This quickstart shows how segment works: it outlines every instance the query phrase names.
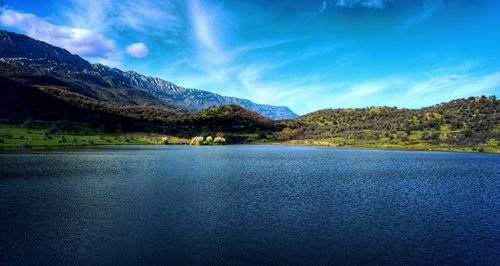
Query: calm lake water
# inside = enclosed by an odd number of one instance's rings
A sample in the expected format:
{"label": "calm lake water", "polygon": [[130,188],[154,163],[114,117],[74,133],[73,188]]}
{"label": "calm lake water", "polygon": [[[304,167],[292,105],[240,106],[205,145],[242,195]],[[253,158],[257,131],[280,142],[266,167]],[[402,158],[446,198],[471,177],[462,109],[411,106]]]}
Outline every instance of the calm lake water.
{"label": "calm lake water", "polygon": [[28,153],[14,152],[0,154],[0,265],[23,264],[144,264],[327,264],[465,264],[500,265],[500,156],[492,154],[394,151],[361,149],[236,145],[220,147],[154,146],[99,147],[86,149]]}

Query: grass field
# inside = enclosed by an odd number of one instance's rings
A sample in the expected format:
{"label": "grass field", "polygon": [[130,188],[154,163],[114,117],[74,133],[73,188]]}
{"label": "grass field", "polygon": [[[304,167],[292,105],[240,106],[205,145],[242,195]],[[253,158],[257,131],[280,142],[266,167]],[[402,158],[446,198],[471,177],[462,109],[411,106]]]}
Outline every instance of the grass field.
{"label": "grass field", "polygon": [[20,149],[62,147],[97,145],[118,145],[141,144],[189,144],[190,140],[176,137],[158,134],[137,132],[138,133],[106,133],[93,129],[89,129],[82,125],[73,125],[72,131],[64,132],[50,133],[46,124],[39,122],[29,128],[19,125],[0,123],[0,149]]}

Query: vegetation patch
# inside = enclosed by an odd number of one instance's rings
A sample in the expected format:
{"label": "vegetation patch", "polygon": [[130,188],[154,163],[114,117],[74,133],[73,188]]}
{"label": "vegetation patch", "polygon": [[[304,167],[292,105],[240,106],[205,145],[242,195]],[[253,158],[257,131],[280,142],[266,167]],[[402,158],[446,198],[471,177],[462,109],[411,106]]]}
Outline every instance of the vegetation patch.
{"label": "vegetation patch", "polygon": [[200,146],[201,145],[225,145],[226,143],[226,139],[222,136],[219,135],[214,138],[211,136],[204,137],[202,136],[197,136],[191,139],[190,145]]}

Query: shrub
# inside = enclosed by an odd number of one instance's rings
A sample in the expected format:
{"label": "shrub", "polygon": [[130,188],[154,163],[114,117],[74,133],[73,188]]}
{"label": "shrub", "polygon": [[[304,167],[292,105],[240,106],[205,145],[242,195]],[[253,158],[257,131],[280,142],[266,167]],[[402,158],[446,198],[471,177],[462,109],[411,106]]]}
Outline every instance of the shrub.
{"label": "shrub", "polygon": [[210,136],[208,136],[205,141],[206,141],[206,144],[209,145],[213,145],[214,143],[214,139]]}
{"label": "shrub", "polygon": [[169,144],[169,140],[168,137],[164,137],[161,139],[161,143],[167,145],[165,144]]}
{"label": "shrub", "polygon": [[204,138],[205,137],[198,136],[193,138],[192,139],[190,143],[192,145],[196,145],[198,146],[203,144]]}
{"label": "shrub", "polygon": [[289,140],[293,138],[293,130],[287,127],[285,127],[280,133],[279,131],[277,138],[281,141],[285,141]]}
{"label": "shrub", "polygon": [[213,141],[214,144],[217,145],[225,145],[226,143],[226,139],[223,137],[216,137]]}

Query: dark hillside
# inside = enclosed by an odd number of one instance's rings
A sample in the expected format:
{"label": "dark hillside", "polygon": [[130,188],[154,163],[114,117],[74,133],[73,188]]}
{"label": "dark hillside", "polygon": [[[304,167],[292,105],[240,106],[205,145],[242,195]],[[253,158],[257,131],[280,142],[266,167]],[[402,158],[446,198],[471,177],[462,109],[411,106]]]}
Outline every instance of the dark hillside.
{"label": "dark hillside", "polygon": [[7,119],[12,122],[20,123],[28,119],[50,121],[67,120],[71,122],[81,122],[86,123],[95,128],[105,128],[109,133],[116,130],[125,131],[135,131],[179,134],[189,137],[205,132],[248,133],[252,133],[258,130],[267,130],[273,128],[272,120],[238,106],[222,106],[210,108],[197,113],[181,113],[158,107],[152,106],[121,105],[97,100],[91,97],[76,93],[63,87],[45,86],[37,87],[27,86],[13,80],[0,76],[0,119]]}

